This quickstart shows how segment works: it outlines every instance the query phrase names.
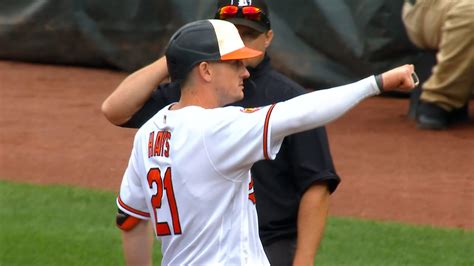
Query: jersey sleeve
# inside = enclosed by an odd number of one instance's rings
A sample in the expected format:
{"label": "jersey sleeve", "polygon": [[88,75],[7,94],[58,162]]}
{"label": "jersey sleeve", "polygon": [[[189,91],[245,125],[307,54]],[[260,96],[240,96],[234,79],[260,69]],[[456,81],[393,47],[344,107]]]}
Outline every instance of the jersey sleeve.
{"label": "jersey sleeve", "polygon": [[244,172],[248,171],[253,164],[258,161],[264,159],[274,159],[280,148],[283,138],[277,139],[272,137],[272,130],[270,126],[270,122],[274,105],[264,107],[256,108],[227,107],[207,110],[210,112],[209,118],[203,127],[203,140],[205,148],[210,160],[218,172],[225,177],[231,179],[237,179],[241,177]]}
{"label": "jersey sleeve", "polygon": [[[119,194],[117,198],[117,202],[118,208],[128,214],[141,219],[149,219],[150,215],[147,208],[146,199],[146,194],[140,181],[137,169],[138,158],[136,149],[134,148],[131,155],[129,162],[123,177],[121,185]],[[135,142],[134,147],[137,147]]]}
{"label": "jersey sleeve", "polygon": [[121,127],[134,128],[138,128],[140,127],[160,110],[171,103],[179,101],[180,95],[180,88],[179,83],[166,83],[157,87],[153,92],[151,96],[139,110],[125,123],[121,125]]}
{"label": "jersey sleeve", "polygon": [[380,91],[373,75],[357,82],[346,85],[324,90],[321,90],[305,94],[277,104],[274,109],[270,126],[273,132],[272,137],[276,139],[322,126],[340,117],[364,99],[380,93]]}

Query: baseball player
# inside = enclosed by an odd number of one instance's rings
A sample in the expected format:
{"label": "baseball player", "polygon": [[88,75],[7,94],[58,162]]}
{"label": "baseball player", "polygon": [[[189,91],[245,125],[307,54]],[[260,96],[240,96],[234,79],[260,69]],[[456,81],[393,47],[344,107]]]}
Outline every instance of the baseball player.
{"label": "baseball player", "polygon": [[[285,137],[277,157],[273,160],[261,161],[252,166],[251,173],[253,178],[259,224],[259,235],[267,257],[273,266],[283,266],[312,264],[323,236],[331,196],[337,189],[340,179],[333,162],[326,130],[324,126]],[[264,0],[241,1],[223,0],[216,0],[215,18],[231,22],[236,26],[245,45],[256,50],[262,51],[262,55],[244,61],[250,74],[249,78],[244,81],[244,99],[229,105],[251,108],[257,106],[263,106],[290,99],[308,92],[303,87],[272,67],[271,57],[267,51],[275,35],[272,29],[270,9]],[[130,74],[103,103],[102,110],[106,118],[117,126],[138,128],[164,107],[180,100],[180,86],[174,82],[169,82],[166,61],[164,56],[154,62]]]}
{"label": "baseball player", "polygon": [[[136,135],[129,164],[125,172],[117,201],[121,213],[117,221],[119,226],[147,244],[148,237],[140,231],[134,234],[134,229],[145,220],[150,220],[156,236],[162,240],[163,264],[203,264],[235,265],[252,264],[269,265],[258,235],[258,227],[250,168],[256,161],[274,159],[285,136],[323,125],[339,117],[363,99],[379,93],[383,89],[410,89],[415,85],[411,77],[413,66],[407,65],[376,76],[372,76],[355,83],[327,90],[314,92],[272,105],[257,108],[219,107],[243,98],[243,80],[250,76],[241,59],[257,57],[261,52],[245,47],[234,24],[221,20],[200,20],[186,25],[177,31],[170,40],[166,52],[167,64],[171,79],[181,83],[181,97],[179,101],[162,109],[140,128]],[[145,265],[150,263],[150,258],[143,256],[140,261],[126,262]],[[134,250],[125,246],[125,254],[128,259]]]}

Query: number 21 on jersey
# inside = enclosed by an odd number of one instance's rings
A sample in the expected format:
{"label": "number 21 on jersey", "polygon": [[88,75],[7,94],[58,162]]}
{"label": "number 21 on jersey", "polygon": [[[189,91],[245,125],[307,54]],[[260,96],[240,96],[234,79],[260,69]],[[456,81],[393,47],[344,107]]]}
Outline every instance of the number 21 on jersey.
{"label": "number 21 on jersey", "polygon": [[164,236],[171,235],[171,231],[168,222],[159,222],[159,218],[156,210],[166,206],[162,206],[162,200],[164,189],[166,192],[166,194],[172,221],[173,233],[177,235],[182,233],[181,228],[178,210],[173,189],[171,170],[169,166],[165,172],[163,177],[159,168],[152,168],[148,171],[147,178],[148,184],[150,189],[152,189],[154,183],[157,187],[157,191],[151,198],[151,204],[153,208],[155,220],[156,232],[157,236]]}

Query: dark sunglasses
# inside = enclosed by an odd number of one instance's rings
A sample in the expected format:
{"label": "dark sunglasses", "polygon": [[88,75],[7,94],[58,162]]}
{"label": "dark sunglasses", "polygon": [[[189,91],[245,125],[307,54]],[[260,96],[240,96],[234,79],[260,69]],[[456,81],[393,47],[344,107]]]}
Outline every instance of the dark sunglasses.
{"label": "dark sunglasses", "polygon": [[264,12],[259,8],[253,6],[237,7],[239,6],[229,5],[227,6],[221,7],[217,12],[215,17],[221,19],[225,20],[226,19],[238,17],[243,17],[247,19],[264,23],[265,25],[269,25],[269,21],[268,18]]}

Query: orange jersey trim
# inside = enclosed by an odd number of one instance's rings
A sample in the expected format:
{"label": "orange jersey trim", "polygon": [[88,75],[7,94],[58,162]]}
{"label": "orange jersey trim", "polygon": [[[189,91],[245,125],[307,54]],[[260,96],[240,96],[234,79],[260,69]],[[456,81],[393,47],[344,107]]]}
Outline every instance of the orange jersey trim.
{"label": "orange jersey trim", "polygon": [[269,109],[267,112],[267,114],[265,119],[263,137],[263,150],[264,158],[265,160],[269,160],[270,158],[268,154],[268,129],[270,117],[274,107],[275,107],[275,104],[273,104]]}
{"label": "orange jersey trim", "polygon": [[150,217],[150,215],[149,213],[140,211],[128,206],[121,200],[120,195],[118,197],[118,202],[120,205],[120,206],[129,211],[135,214],[145,217]]}
{"label": "orange jersey trim", "polygon": [[254,204],[256,204],[256,200],[255,193],[253,192],[248,195],[248,199]]}
{"label": "orange jersey trim", "polygon": [[128,231],[132,230],[135,227],[140,223],[141,219],[137,218],[133,216],[128,216],[123,224],[119,225],[117,225],[121,230]]}

